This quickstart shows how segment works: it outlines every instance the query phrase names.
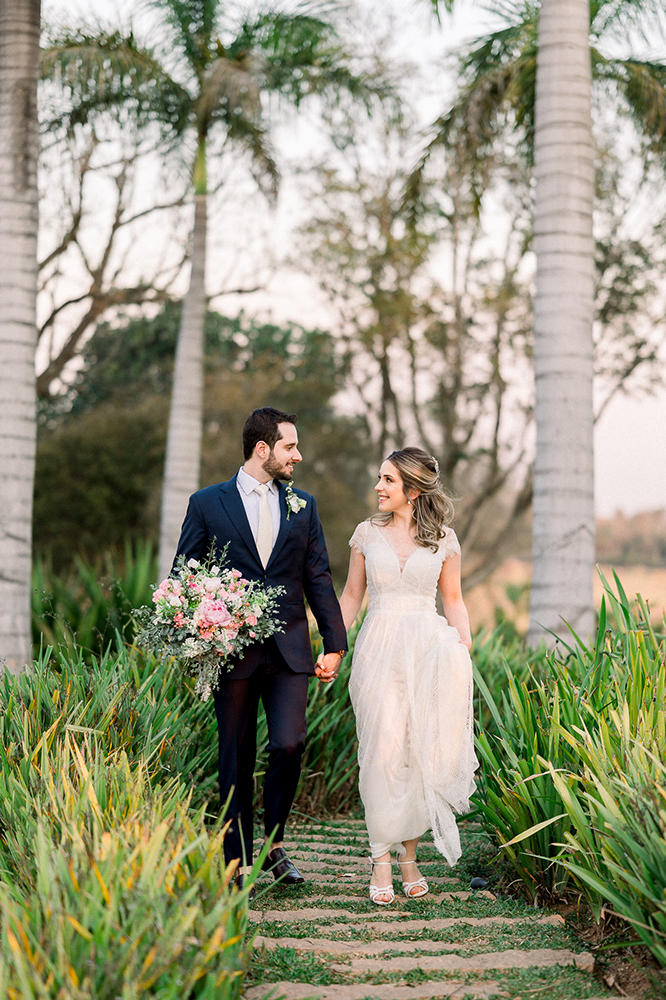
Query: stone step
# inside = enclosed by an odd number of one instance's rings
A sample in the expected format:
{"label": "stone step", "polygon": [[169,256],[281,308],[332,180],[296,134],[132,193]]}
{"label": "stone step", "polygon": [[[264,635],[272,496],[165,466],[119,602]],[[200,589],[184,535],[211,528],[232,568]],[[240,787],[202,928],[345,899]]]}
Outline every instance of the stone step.
{"label": "stone step", "polygon": [[[290,838],[284,842],[285,850],[287,844],[301,844],[306,842],[327,844],[333,846],[338,846],[339,841],[332,838],[324,834],[308,834],[298,838],[294,838],[293,831],[290,830]],[[369,844],[367,836],[357,836],[351,832],[343,838],[347,843],[340,843],[339,846],[344,847],[358,846],[362,848],[369,849]],[[264,841],[256,841],[255,844],[260,844]]]}
{"label": "stone step", "polygon": [[332,826],[365,826],[365,819],[355,819],[351,816],[336,816],[328,820],[307,816],[303,817],[292,813],[291,821],[292,825],[305,827],[306,830],[314,830],[318,825],[326,829]]}
{"label": "stone step", "polygon": [[416,951],[435,952],[462,950],[467,946],[463,943],[448,943],[428,940],[412,941],[404,941],[374,940],[369,942],[347,941],[320,938],[276,938],[257,936],[254,940],[255,947],[273,950],[279,947],[293,949],[317,954],[368,955],[382,954],[389,951],[412,952]]}
{"label": "stone step", "polygon": [[[359,886],[359,896],[367,896],[367,890],[368,878],[360,879],[358,872],[323,873],[313,872],[305,867],[306,862],[299,862],[298,868],[309,874],[307,881],[310,886],[315,886],[319,883],[328,884],[332,883],[346,888],[350,885]],[[458,891],[459,882],[444,878],[428,876],[428,883],[432,886],[449,891]],[[260,885],[273,884],[275,880],[270,873],[261,873],[258,877]],[[488,890],[473,891],[475,896],[480,892]]]}
{"label": "stone step", "polygon": [[374,1000],[434,1000],[434,998],[444,998],[484,1000],[509,996],[496,981],[487,980],[481,983],[468,984],[464,982],[440,981],[411,984],[355,984],[351,985],[339,984],[321,986],[298,982],[287,982],[265,983],[247,990],[244,995],[246,1000],[263,1000],[268,994],[286,1000],[365,1000],[370,997]]}
{"label": "stone step", "polygon": [[374,933],[389,933],[425,930],[442,930],[457,926],[481,927],[492,926],[529,926],[533,925],[562,927],[566,921],[558,914],[535,917],[507,917],[503,916],[475,917],[468,916],[427,919],[404,919],[404,911],[386,909],[382,911],[382,917],[392,916],[403,919],[391,920],[377,919],[375,912],[364,914],[352,913],[343,909],[337,910],[313,908],[295,910],[270,910],[266,911],[250,910],[250,919],[254,921],[289,922],[312,920],[325,924],[326,918],[337,917],[352,917],[352,922],[334,924],[334,930],[341,932],[352,932],[360,930],[368,930]]}
{"label": "stone step", "polygon": [[[369,872],[371,867],[369,855],[356,855],[349,853],[333,853],[303,849],[293,846],[284,850],[295,860],[300,858],[306,860],[328,865],[332,863],[345,867],[352,867]],[[427,868],[433,865],[441,865],[443,861],[430,860],[418,861],[419,868]],[[394,865],[396,871],[398,866]]]}
{"label": "stone step", "polygon": [[[249,910],[249,919],[255,922],[277,921],[288,922],[316,920],[321,921],[326,918],[343,917],[354,920],[374,917],[375,913],[362,914],[343,909],[338,910],[329,908],[303,907],[295,910],[261,910],[253,908]],[[402,911],[386,909],[382,912],[387,916],[393,915],[397,917],[401,916]],[[255,899],[255,903],[260,901]]]}
{"label": "stone step", "polygon": [[514,949],[498,952],[491,952],[468,957],[463,957],[456,955],[439,955],[385,957],[380,959],[372,958],[353,958],[348,964],[332,963],[329,968],[341,974],[407,972],[416,970],[476,973],[492,970],[524,969],[533,967],[548,968],[558,965],[563,966],[574,966],[586,972],[593,972],[595,963],[594,956],[588,952],[575,953],[567,949],[552,949],[545,948],[528,950]]}
{"label": "stone step", "polygon": [[[304,899],[310,906],[314,903],[352,903],[371,902],[366,891],[351,895],[341,893],[337,894],[332,892],[321,896],[308,896]],[[452,897],[456,897],[460,894],[448,892],[431,892],[425,897],[420,897],[430,903],[443,903],[452,902]],[[408,907],[414,900],[406,898],[401,892],[397,892],[391,907]],[[386,911],[375,905],[373,913],[384,912]],[[258,909],[258,904],[263,897],[255,899],[255,909]],[[257,887],[263,889],[265,882],[257,882]],[[266,904],[273,903],[272,898],[266,897]],[[328,913],[334,913],[334,910],[329,909]]]}

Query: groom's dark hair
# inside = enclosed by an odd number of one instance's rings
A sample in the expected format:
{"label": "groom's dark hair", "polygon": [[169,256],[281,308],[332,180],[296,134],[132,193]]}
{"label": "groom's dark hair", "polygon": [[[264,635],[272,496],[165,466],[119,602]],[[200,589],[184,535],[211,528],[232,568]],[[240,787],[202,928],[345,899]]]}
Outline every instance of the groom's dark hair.
{"label": "groom's dark hair", "polygon": [[257,443],[262,440],[273,450],[276,443],[282,436],[277,425],[281,423],[290,423],[295,425],[297,421],[297,415],[293,413],[289,414],[271,407],[262,407],[254,410],[247,419],[243,428],[242,436],[244,459],[246,460],[250,458]]}

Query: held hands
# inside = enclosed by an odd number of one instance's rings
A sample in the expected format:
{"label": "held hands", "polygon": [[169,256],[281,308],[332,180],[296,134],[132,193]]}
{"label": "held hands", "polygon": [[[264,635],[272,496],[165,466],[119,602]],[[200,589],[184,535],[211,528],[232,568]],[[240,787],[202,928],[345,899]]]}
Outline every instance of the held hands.
{"label": "held hands", "polygon": [[342,658],[338,652],[325,654],[320,652],[315,669],[315,674],[322,683],[329,683],[337,678],[342,660]]}

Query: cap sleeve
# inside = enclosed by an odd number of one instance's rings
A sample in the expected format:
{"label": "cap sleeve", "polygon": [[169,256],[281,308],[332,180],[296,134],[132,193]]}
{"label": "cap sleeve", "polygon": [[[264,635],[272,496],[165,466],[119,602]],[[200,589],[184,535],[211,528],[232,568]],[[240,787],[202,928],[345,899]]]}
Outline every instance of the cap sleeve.
{"label": "cap sleeve", "polygon": [[445,559],[452,555],[461,553],[461,548],[455,532],[452,527],[447,527],[445,536],[440,541],[440,551]]}
{"label": "cap sleeve", "polygon": [[357,526],[349,542],[350,546],[362,555],[365,555],[369,526],[369,522],[364,521]]}

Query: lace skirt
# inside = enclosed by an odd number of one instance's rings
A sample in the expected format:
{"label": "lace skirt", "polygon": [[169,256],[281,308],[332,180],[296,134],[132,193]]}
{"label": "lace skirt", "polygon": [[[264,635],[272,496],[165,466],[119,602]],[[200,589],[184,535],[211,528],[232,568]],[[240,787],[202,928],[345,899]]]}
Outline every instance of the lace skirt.
{"label": "lace skirt", "polygon": [[385,608],[373,609],[372,604],[355,645],[349,692],[355,714],[359,742],[360,788],[373,857],[378,857],[392,849],[402,852],[402,841],[419,837],[431,828],[436,847],[452,867],[461,855],[460,840],[454,814],[469,811],[469,799],[475,787],[473,774],[478,766],[473,744],[472,667],[469,653],[459,640],[459,634],[434,610]]}

